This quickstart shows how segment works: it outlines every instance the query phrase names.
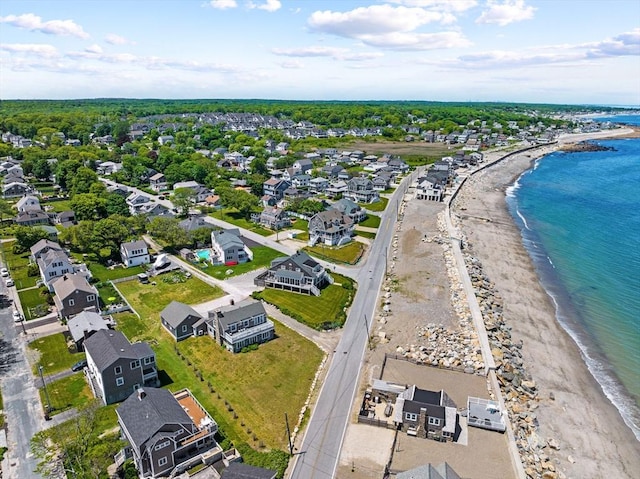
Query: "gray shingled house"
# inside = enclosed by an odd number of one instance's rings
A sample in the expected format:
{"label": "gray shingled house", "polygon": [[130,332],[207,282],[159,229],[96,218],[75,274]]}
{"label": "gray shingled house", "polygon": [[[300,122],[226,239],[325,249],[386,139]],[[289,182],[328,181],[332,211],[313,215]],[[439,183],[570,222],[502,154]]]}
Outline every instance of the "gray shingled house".
{"label": "gray shingled house", "polygon": [[298,293],[319,296],[321,288],[328,284],[332,284],[333,280],[327,273],[323,266],[305,252],[300,251],[289,257],[283,257],[274,259],[271,263],[271,267],[254,278],[254,285],[268,288],[281,289]]}
{"label": "gray shingled house", "polygon": [[131,344],[121,331],[107,330],[99,330],[83,341],[86,354],[88,375],[92,389],[96,397],[100,398],[106,405],[124,400],[132,394],[139,388],[145,386],[159,386],[159,381],[154,352],[146,342],[138,342]]}
{"label": "gray shingled house", "polygon": [[84,311],[89,310],[99,312],[98,292],[95,287],[89,284],[85,276],[77,274],[65,274],[55,280],[52,284],[55,295],[53,298],[59,318],[69,318]]}
{"label": "gray shingled house", "polygon": [[207,328],[210,336],[228,350],[234,353],[240,352],[243,348],[252,344],[262,343],[271,340],[275,336],[274,323],[268,319],[262,303],[252,299],[248,299],[236,304],[227,306],[208,313]]}
{"label": "gray shingled house", "polygon": [[140,478],[172,477],[198,464],[210,464],[223,458],[223,452],[214,437],[218,429],[218,425],[187,388],[173,394],[166,389],[144,388],[124,401],[116,410],[119,425],[123,436],[128,444],[115,458],[116,464],[121,465],[128,458],[132,457]]}
{"label": "gray shingled house", "polygon": [[99,314],[91,311],[85,311],[68,320],[67,325],[71,336],[76,346],[76,351],[82,351],[84,348],[83,341],[99,330],[108,330],[112,323],[110,320],[108,320]]}
{"label": "gray shingled house", "polygon": [[161,322],[162,326],[178,341],[191,336],[198,336],[203,335],[207,328],[205,322],[204,318],[188,305],[173,300],[168,306],[164,308],[160,314]]}

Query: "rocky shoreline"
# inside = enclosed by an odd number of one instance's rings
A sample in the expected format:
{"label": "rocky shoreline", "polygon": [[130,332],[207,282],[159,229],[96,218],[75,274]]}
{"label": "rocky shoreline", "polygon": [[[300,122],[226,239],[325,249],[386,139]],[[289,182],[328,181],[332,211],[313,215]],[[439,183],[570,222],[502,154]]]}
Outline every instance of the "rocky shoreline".
{"label": "rocky shoreline", "polygon": [[559,148],[559,150],[568,153],[588,152],[609,151],[615,151],[615,148],[601,145],[588,141],[584,142],[576,143],[572,144],[568,144]]}

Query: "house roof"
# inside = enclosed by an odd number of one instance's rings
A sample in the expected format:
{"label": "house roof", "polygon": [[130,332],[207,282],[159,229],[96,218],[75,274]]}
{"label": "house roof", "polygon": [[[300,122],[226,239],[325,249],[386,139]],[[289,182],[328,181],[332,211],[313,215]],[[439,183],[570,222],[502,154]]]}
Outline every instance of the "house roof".
{"label": "house roof", "polygon": [[260,314],[266,314],[263,304],[261,302],[251,299],[247,299],[234,305],[225,306],[216,311],[217,317],[221,324],[225,328],[229,326],[229,325]]}
{"label": "house roof", "polygon": [[152,181],[157,181],[165,178],[165,175],[161,173],[157,173],[153,175],[149,178]]}
{"label": "house roof", "polygon": [[397,479],[461,479],[459,475],[445,462],[436,466],[429,464],[399,473],[396,476]]}
{"label": "house roof", "polygon": [[189,306],[183,303],[176,301],[172,301],[169,305],[162,310],[160,314],[161,318],[175,328],[179,326],[182,322],[190,316],[200,319],[203,317]]}
{"label": "house roof", "polygon": [[186,231],[190,232],[200,228],[206,227],[213,228],[211,224],[206,223],[202,217],[192,216],[188,218],[179,222],[179,227]]}
{"label": "house roof", "polygon": [[273,479],[276,477],[277,471],[262,468],[238,462],[231,462],[227,468],[222,471],[221,479]]}
{"label": "house roof", "polygon": [[143,240],[135,240],[137,241],[125,242],[121,244],[121,248],[125,250],[127,253],[131,253],[132,251],[141,249],[143,250],[147,250],[147,245],[145,241]]}
{"label": "house roof", "polygon": [[103,329],[108,329],[107,323],[103,317],[97,313],[88,311],[85,311],[68,320],[67,324],[71,335],[74,341],[76,342],[83,337],[85,332],[94,332]]}
{"label": "house roof", "polygon": [[[91,357],[99,371],[102,372],[120,359],[139,359],[153,354],[148,345],[144,348],[135,348],[121,331],[107,330],[102,329],[97,331],[90,337],[85,340],[85,349]],[[137,343],[141,345],[146,343]]]}
{"label": "house roof", "polygon": [[220,246],[223,250],[233,246],[238,247],[244,247],[244,243],[237,233],[236,234],[230,230],[222,230],[220,231],[214,231],[212,234],[212,240]]}
{"label": "house roof", "polygon": [[73,274],[65,274],[65,275],[57,279],[53,284],[54,291],[58,299],[61,300],[67,297],[77,291],[82,291],[91,294],[98,294],[94,287],[89,284],[84,276]]}
{"label": "house roof", "polygon": [[59,250],[51,249],[42,255],[38,258],[37,262],[40,269],[42,270],[46,268],[53,262],[61,261],[70,265],[70,261],[65,252]]}
{"label": "house roof", "polygon": [[30,248],[31,255],[37,256],[43,249],[49,248],[58,250],[62,250],[62,247],[56,242],[51,241],[47,239],[41,239]]}
{"label": "house roof", "polygon": [[116,412],[129,435],[133,447],[139,451],[144,444],[167,424],[187,424],[196,426],[170,391],[164,389],[150,388],[145,388],[137,393],[130,396],[117,408]]}
{"label": "house roof", "polygon": [[48,216],[45,212],[40,209],[29,209],[18,213],[15,221],[19,223],[22,222],[26,222],[36,220],[49,220]]}
{"label": "house roof", "polygon": [[21,198],[17,201],[16,206],[18,209],[28,203],[34,203],[38,205],[40,204],[39,200],[36,196],[30,195],[25,195],[25,196]]}

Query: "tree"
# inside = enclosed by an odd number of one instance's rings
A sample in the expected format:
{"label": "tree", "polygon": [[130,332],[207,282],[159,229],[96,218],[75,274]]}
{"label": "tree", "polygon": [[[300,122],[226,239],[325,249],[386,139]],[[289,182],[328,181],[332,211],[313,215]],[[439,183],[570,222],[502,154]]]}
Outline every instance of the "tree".
{"label": "tree", "polygon": [[161,217],[155,217],[149,222],[148,231],[153,237],[163,242],[168,246],[175,249],[186,246],[189,246],[191,242],[188,234],[179,225],[179,220],[175,218]]}
{"label": "tree", "polygon": [[105,206],[106,212],[109,216],[114,215],[126,216],[130,216],[130,212],[127,204],[125,198],[116,193],[109,193],[104,197],[105,201]]}
{"label": "tree", "polygon": [[57,162],[56,177],[56,181],[62,188],[66,190],[70,188],[73,177],[78,169],[83,165],[77,160],[66,160]]}
{"label": "tree", "polygon": [[8,202],[4,200],[0,200],[0,223],[4,222],[5,217],[12,217],[16,214],[12,207]]}
{"label": "tree", "polygon": [[125,143],[129,141],[129,123],[125,121],[118,121],[113,127],[112,131],[112,135],[118,147],[122,146]]}
{"label": "tree", "polygon": [[13,249],[17,254],[28,250],[35,244],[42,239],[46,239],[49,235],[44,229],[36,227],[20,226],[16,226],[14,229],[14,235],[16,239],[16,244]]}
{"label": "tree", "polygon": [[199,245],[206,245],[210,244],[211,240],[211,233],[213,229],[212,227],[201,227],[194,230],[190,233],[191,240],[196,247]]}
{"label": "tree", "polygon": [[177,188],[174,192],[172,198],[172,202],[179,212],[180,216],[187,216],[189,212],[190,206],[192,205],[192,201],[195,197],[195,193],[189,188]]}
{"label": "tree", "polygon": [[32,173],[36,178],[41,179],[48,179],[51,174],[51,166],[47,159],[39,159],[34,162],[32,168]]}
{"label": "tree", "polygon": [[98,402],[95,401],[82,409],[71,419],[56,426],[37,433],[31,440],[31,451],[39,460],[36,471],[48,478],[60,477],[59,464],[63,466],[65,476],[77,478],[94,478],[103,477],[104,472],[112,461],[112,457],[123,446],[117,434],[99,434]]}
{"label": "tree", "polygon": [[70,183],[70,189],[72,194],[87,193],[91,192],[91,186],[95,183],[99,181],[96,172],[84,166],[80,166],[77,170],[73,176]]}
{"label": "tree", "polygon": [[97,220],[106,217],[107,213],[106,208],[107,201],[103,198],[98,197],[97,195],[89,193],[75,194],[69,203],[74,212],[76,217],[79,221],[84,220]]}
{"label": "tree", "polygon": [[93,233],[91,241],[92,244],[91,249],[102,257],[109,258],[118,252],[120,244],[126,240],[128,236],[128,230],[124,223],[124,218],[116,217],[110,218],[106,218],[96,222],[93,227]]}
{"label": "tree", "polygon": [[269,170],[266,163],[266,160],[262,158],[255,158],[251,163],[251,171],[256,174],[264,176],[269,176]]}

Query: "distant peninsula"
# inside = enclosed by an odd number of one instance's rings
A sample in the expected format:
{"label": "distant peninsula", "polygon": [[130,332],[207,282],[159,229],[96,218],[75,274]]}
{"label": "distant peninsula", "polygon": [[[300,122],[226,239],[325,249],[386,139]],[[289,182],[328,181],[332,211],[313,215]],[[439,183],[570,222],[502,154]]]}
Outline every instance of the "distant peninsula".
{"label": "distant peninsula", "polygon": [[561,147],[560,150],[568,153],[581,152],[609,151],[615,151],[615,148],[601,145],[596,143],[590,142],[582,142],[570,144]]}

